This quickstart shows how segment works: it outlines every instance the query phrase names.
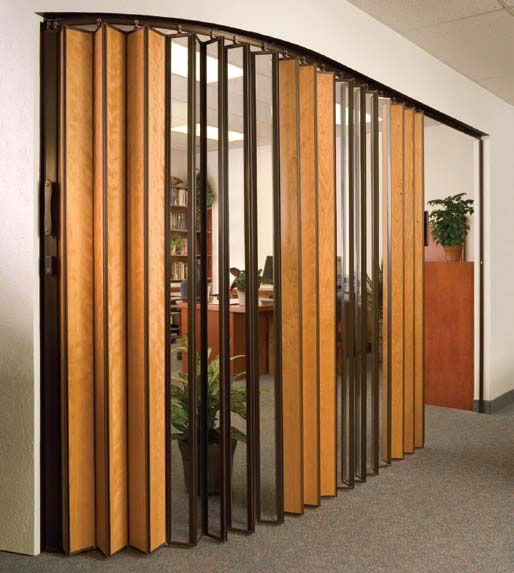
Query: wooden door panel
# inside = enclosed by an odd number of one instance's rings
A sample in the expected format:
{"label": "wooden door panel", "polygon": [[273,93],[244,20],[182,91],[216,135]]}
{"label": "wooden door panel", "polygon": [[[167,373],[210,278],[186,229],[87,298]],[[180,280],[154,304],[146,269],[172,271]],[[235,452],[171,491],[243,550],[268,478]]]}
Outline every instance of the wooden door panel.
{"label": "wooden door panel", "polygon": [[148,154],[147,223],[147,250],[146,254],[148,271],[148,308],[147,312],[149,344],[148,361],[149,406],[148,411],[149,448],[150,534],[150,552],[166,542],[165,514],[166,503],[165,484],[165,381],[164,370],[165,366],[164,347],[165,336],[164,259],[164,231],[165,161],[164,157],[165,143],[165,37],[151,29],[148,33],[148,114],[147,118],[148,130]]}
{"label": "wooden door panel", "polygon": [[95,114],[94,118],[95,168],[94,234],[95,238],[95,446],[96,472],[96,545],[108,556],[126,546],[128,526],[127,508],[126,365],[126,319],[125,198],[125,33],[104,25],[95,34]]}
{"label": "wooden door panel", "polygon": [[424,174],[424,115],[420,112],[416,112],[414,120],[414,208],[415,212],[414,219],[414,352],[414,443],[416,448],[424,447],[424,304]]}
{"label": "wooden door panel", "polygon": [[64,489],[64,507],[65,551],[72,553],[95,546],[94,425],[94,416],[93,259],[93,37],[91,33],[63,28],[62,59],[63,110],[61,146],[62,166],[61,178],[62,184],[61,202],[62,224],[61,259],[62,263],[61,290],[63,367],[64,461],[65,470]]}
{"label": "wooden door panel", "polygon": [[414,111],[411,107],[404,110],[404,189],[403,212],[404,262],[404,404],[404,453],[414,453],[414,358],[415,354],[414,347],[414,302],[415,298],[414,287],[414,157]]}
{"label": "wooden door panel", "polygon": [[147,325],[145,318],[145,157],[145,111],[144,107],[145,59],[145,29],[138,29],[127,36],[127,85],[131,87],[127,92],[127,208],[128,212],[127,227],[127,250],[128,256],[127,301],[128,402],[129,516],[129,544],[143,551],[148,551],[147,529],[148,519],[147,511],[148,495],[146,481],[148,472],[147,457],[147,429],[146,406],[147,402],[145,341]]}
{"label": "wooden door panel", "polygon": [[335,104],[334,77],[332,73],[317,73],[317,144],[318,188],[318,237],[319,261],[319,345],[322,350],[322,358],[319,363],[320,391],[320,433],[321,495],[336,496],[336,331],[336,217],[335,184]]}
{"label": "wooden door panel", "polygon": [[391,104],[391,111],[391,221],[391,330],[391,456],[395,459],[401,459],[404,455],[404,388],[403,383],[404,361],[404,244],[403,221],[404,169],[404,109],[402,104]]}
{"label": "wooden door panel", "polygon": [[319,417],[318,330],[318,251],[316,145],[316,71],[314,66],[301,66],[299,70],[299,95],[300,115],[299,119],[301,203],[301,227],[302,231],[301,252],[302,315],[303,419],[304,492],[305,505],[320,505],[320,460],[319,441],[320,421]]}
{"label": "wooden door panel", "polygon": [[303,484],[303,418],[301,332],[300,219],[299,150],[298,133],[299,123],[298,96],[299,68],[296,60],[281,60],[279,64],[279,113],[280,135],[280,187],[281,209],[281,284],[288,287],[282,289],[281,313],[282,327],[282,351],[284,358],[282,362],[283,424],[284,498],[284,511],[294,513],[303,513],[304,507]]}
{"label": "wooden door panel", "polygon": [[129,361],[128,384],[129,414],[128,436],[129,456],[129,543],[147,553],[165,543],[165,421],[164,342],[165,338],[164,311],[164,207],[165,181],[164,177],[165,121],[165,39],[160,33],[144,28],[131,33],[127,38],[128,110],[128,318],[128,345]]}

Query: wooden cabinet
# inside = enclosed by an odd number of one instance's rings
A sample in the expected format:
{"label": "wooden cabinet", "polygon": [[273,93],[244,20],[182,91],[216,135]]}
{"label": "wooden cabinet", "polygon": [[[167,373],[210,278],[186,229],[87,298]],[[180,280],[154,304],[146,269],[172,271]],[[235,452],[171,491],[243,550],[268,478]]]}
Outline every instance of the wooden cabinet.
{"label": "wooden cabinet", "polygon": [[433,405],[471,410],[473,405],[474,385],[474,272],[473,262],[426,262],[425,268],[425,403]]}

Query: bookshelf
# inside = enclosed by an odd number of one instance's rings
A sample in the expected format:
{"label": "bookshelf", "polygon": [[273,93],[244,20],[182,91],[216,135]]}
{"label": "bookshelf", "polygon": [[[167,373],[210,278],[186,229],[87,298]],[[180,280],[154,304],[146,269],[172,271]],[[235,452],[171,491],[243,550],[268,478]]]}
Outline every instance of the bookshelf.
{"label": "bookshelf", "polygon": [[[188,279],[189,239],[188,219],[189,213],[188,188],[182,183],[176,185],[172,184],[170,188],[170,253],[170,292],[171,342],[174,343],[181,334],[180,313],[176,306],[176,302],[181,300],[180,287],[182,281]],[[207,214],[207,280],[212,283],[212,209],[209,208]],[[195,252],[199,253],[200,247],[200,229],[196,234]],[[197,261],[200,255],[197,254]],[[199,224],[197,219],[197,229]]]}

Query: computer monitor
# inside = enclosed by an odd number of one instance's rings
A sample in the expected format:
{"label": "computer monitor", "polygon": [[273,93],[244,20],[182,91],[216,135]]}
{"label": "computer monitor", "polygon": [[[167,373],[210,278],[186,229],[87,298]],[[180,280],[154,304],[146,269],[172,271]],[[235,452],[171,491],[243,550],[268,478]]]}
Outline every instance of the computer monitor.
{"label": "computer monitor", "polygon": [[272,285],[273,283],[273,257],[271,256],[267,256],[266,259],[263,271],[262,278],[262,284]]}

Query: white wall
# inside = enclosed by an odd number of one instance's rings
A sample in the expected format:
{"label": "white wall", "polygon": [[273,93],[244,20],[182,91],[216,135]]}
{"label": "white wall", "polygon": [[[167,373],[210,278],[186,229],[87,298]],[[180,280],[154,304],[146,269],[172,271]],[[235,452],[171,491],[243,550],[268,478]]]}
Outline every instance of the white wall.
{"label": "white wall", "polygon": [[[475,149],[477,140],[442,124],[432,125],[426,122],[424,143],[425,157],[425,209],[430,211],[434,208],[427,205],[431,199],[440,199],[460,193],[466,193],[467,197],[476,201],[479,199],[475,195]],[[474,215],[469,218],[470,230],[465,242],[466,261],[474,261],[474,237],[475,221],[478,221],[478,217]]]}
{"label": "white wall", "polygon": [[[229,217],[229,266],[245,269],[244,214],[244,159],[243,146],[229,149],[228,163]],[[257,175],[258,235],[257,239],[258,251],[258,268],[264,269],[266,257],[273,255],[273,190],[272,149],[270,145],[262,145],[257,148]],[[216,150],[208,153],[207,166],[208,177],[216,195],[216,199],[213,205],[213,292],[218,293],[218,204],[217,171],[218,154]]]}
{"label": "white wall", "polygon": [[39,506],[38,485],[39,436],[37,409],[39,386],[37,275],[35,261],[38,256],[35,234],[38,122],[38,51],[35,11],[105,11],[186,18],[241,28],[286,40],[320,52],[490,134],[485,150],[486,168],[485,192],[486,258],[486,376],[485,399],[491,399],[514,387],[514,357],[511,346],[514,317],[514,268],[506,262],[512,259],[514,200],[514,162],[512,158],[512,134],[514,130],[514,109],[510,106],[343,0],[326,0],[322,3],[305,0],[262,1],[206,0],[187,2],[180,0],[30,0],[14,2],[2,0],[0,11],[2,21],[9,22],[0,35],[2,89],[0,93],[1,126],[0,163],[3,220],[0,229],[0,252],[2,259],[0,274],[0,379],[2,386],[0,403],[0,549],[38,553]]}

